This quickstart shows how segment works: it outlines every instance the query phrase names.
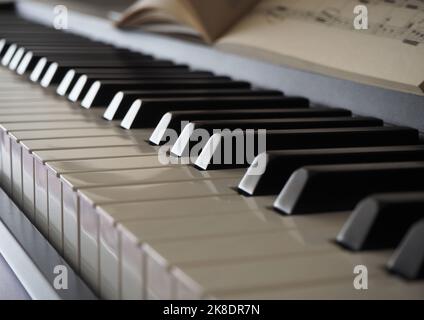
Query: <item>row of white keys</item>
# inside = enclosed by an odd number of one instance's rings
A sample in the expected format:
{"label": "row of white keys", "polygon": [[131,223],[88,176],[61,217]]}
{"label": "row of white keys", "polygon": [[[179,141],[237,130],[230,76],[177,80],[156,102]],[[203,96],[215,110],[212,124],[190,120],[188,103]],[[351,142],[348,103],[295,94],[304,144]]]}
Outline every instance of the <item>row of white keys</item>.
{"label": "row of white keys", "polygon": [[[70,130],[74,130],[80,126],[84,127],[93,127],[98,126],[94,121],[92,116],[80,114],[71,109],[64,111],[62,111],[69,107],[58,104],[57,109],[64,112],[49,114],[37,114],[35,110],[34,113],[11,115],[0,115],[0,120],[1,152],[2,164],[3,188],[12,196],[13,185],[12,172],[13,172],[12,165],[14,163],[12,160],[12,145],[18,143],[20,138],[19,135],[28,136],[34,138],[36,134],[35,131],[28,131],[31,130],[41,130],[40,135],[44,134],[48,135],[49,130],[46,130],[52,128],[52,123],[56,122],[69,123]],[[20,167],[20,163],[21,155],[15,160],[18,161],[17,167]],[[87,120],[91,120],[91,124],[86,123]],[[20,130],[22,127],[24,128],[22,134]],[[45,126],[41,126],[40,123],[45,123]],[[66,123],[62,129],[67,128]],[[19,147],[16,151],[21,148]]]}
{"label": "row of white keys", "polygon": [[[100,216],[100,240],[101,269],[105,264],[108,269],[101,271],[103,282],[115,278],[109,273],[109,267],[118,263],[120,267],[112,271],[119,274],[117,285],[122,298],[132,299],[147,298],[174,299],[232,298],[279,298],[283,297],[318,298],[319,288],[328,289],[322,296],[326,298],[424,298],[422,284],[410,286],[400,279],[388,274],[383,268],[392,252],[356,254],[344,251],[332,242],[348,217],[348,213],[336,213],[301,216],[282,216],[265,207],[271,206],[273,197],[263,197],[247,198],[238,195],[228,198],[233,200],[225,204],[224,197],[215,198],[211,197],[192,199],[188,201],[175,200],[99,206],[97,211]],[[368,268],[370,288],[361,293],[353,287],[354,267],[363,264]],[[102,261],[103,256],[110,257],[111,261]],[[117,223],[119,232],[115,231]],[[302,287],[306,290],[303,296]]]}
{"label": "row of white keys", "polygon": [[[37,217],[43,219],[42,225],[46,227],[47,197],[47,192],[48,188],[47,183],[47,170],[45,167],[44,159],[35,158],[33,153],[39,150],[52,150],[51,148],[45,149],[29,148],[30,142],[38,142],[42,140],[20,140],[21,143],[14,141],[12,145],[16,146],[19,150],[18,157],[22,157],[22,152],[26,155],[24,157],[30,162],[32,161],[27,158],[32,158],[34,179],[34,210],[37,224]],[[101,138],[102,140],[121,138],[122,134],[114,128],[93,128],[89,129],[63,130],[54,130],[49,132],[49,136],[56,136],[56,139],[68,139],[66,138],[62,138],[62,135],[69,135],[69,140],[83,138],[87,142],[86,146],[96,148],[97,146],[95,138]],[[18,168],[24,172],[28,172],[28,170],[24,170],[23,167]],[[92,140],[93,144],[87,144]],[[19,161],[11,161],[15,164]],[[79,148],[75,144],[75,148]]]}
{"label": "row of white keys", "polygon": [[[335,247],[332,251],[322,252],[316,254],[306,251],[247,261],[233,261],[228,263],[177,267],[171,270],[173,288],[176,299],[216,299],[246,298],[250,295],[256,298],[284,298],[293,299],[299,297],[306,299],[316,298],[325,299],[356,299],[423,298],[422,284],[408,285],[401,279],[387,273],[384,266],[390,256],[391,252],[370,252],[358,254],[353,254]],[[368,279],[367,290],[358,288],[355,279],[358,275],[354,271],[357,266],[366,267],[366,274],[361,274]]]}
{"label": "row of white keys", "polygon": [[12,184],[11,175],[6,174],[11,171],[11,161],[10,163],[11,148],[8,125],[11,124],[24,123],[26,127],[30,127],[32,122],[43,122],[66,121],[75,121],[87,119],[83,115],[77,114],[71,110],[57,114],[26,114],[0,115],[0,121],[1,125],[0,130],[1,146],[1,150],[2,172],[5,172],[2,179],[4,188],[7,193],[11,195],[11,182]]}
{"label": "row of white keys", "polygon": [[[18,142],[13,142],[18,150],[16,158],[21,158],[22,168],[22,184],[23,206],[24,210],[35,215],[40,212],[40,221],[43,225],[42,231],[47,231],[45,223],[45,213],[41,213],[46,209],[45,201],[40,202],[40,210],[36,210],[37,208],[35,199],[36,195],[44,198],[44,190],[48,190],[47,184],[47,172],[44,163],[44,159],[35,156],[35,152],[40,151],[73,149],[72,150],[91,148],[133,146],[138,146],[143,135],[139,138],[135,135],[122,134],[118,132],[115,134],[115,129],[109,128],[109,135],[102,129],[98,129],[99,136],[92,136],[93,133],[87,132],[91,129],[80,130],[80,133],[75,133],[74,137],[62,138],[49,138],[34,140],[22,140]],[[41,185],[42,189],[35,190],[35,185]],[[46,137],[54,133],[56,132],[46,132]],[[18,160],[13,163],[19,166]],[[150,155],[154,149],[150,148]],[[144,151],[140,149],[140,154]]]}
{"label": "row of white keys", "polygon": [[[191,182],[196,186],[195,181],[201,181],[237,177],[231,180],[235,186],[242,173],[238,170],[208,173],[199,171],[192,167],[187,166],[169,167],[162,166],[157,168],[147,168],[127,170],[66,174],[61,175],[62,185],[63,218],[64,256],[78,269],[80,265],[79,261],[80,207],[93,208],[97,205],[103,203],[136,201],[146,199],[165,199],[187,191]],[[180,190],[174,183],[186,180],[186,185],[179,186]],[[205,187],[198,187],[195,191],[205,193]]]}
{"label": "row of white keys", "polygon": [[[12,135],[13,134],[21,134],[25,133],[30,136],[39,129],[42,132],[47,132],[51,130],[65,129],[85,129],[92,128],[96,125],[92,121],[84,120],[78,121],[45,121],[30,123],[25,122],[11,123],[0,125],[1,147],[3,157],[1,162],[6,161],[4,170],[1,170],[2,180],[7,182],[6,188],[11,189],[11,195],[18,206],[22,207],[22,180],[21,155],[20,146]],[[7,156],[10,155],[10,160]]]}
{"label": "row of white keys", "polygon": [[[203,197],[235,195],[236,191],[232,187],[238,183],[240,177],[225,178],[225,173],[221,173],[223,178],[217,178],[217,171],[212,180],[197,180],[139,184],[141,185],[108,187],[89,189],[79,191],[80,204],[79,208],[80,214],[80,246],[79,250],[81,273],[94,287],[98,287],[102,298],[120,298],[120,290],[118,254],[118,241],[116,225],[120,220],[142,218],[145,213],[143,209],[143,204],[156,203],[165,203],[176,200],[183,201],[188,209],[192,200],[198,197]],[[113,214],[105,213],[102,208],[111,206],[130,206],[132,210],[117,211]],[[162,216],[162,210],[154,211],[158,216]]]}
{"label": "row of white keys", "polygon": [[[332,244],[328,242],[328,235],[335,236],[346,218],[346,214],[322,216],[318,219],[302,219],[298,221],[292,218],[284,219],[273,211],[264,208],[272,204],[273,197],[246,198],[234,193],[232,197],[211,197],[193,198],[186,202],[179,200],[160,201],[129,204],[103,205],[98,210],[100,217],[100,255],[102,279],[114,279],[111,274],[104,275],[103,265],[111,266],[120,263],[118,287],[123,298],[149,298],[172,299],[176,298],[171,271],[176,265],[221,264],[242,259],[256,259],[299,250],[320,251],[331,250]],[[276,233],[272,238],[282,240],[274,242],[268,239],[267,245],[262,242],[256,244],[252,241],[267,240],[265,234]],[[106,256],[112,260],[107,263],[102,263]],[[251,241],[242,241],[243,237],[248,237]],[[114,220],[109,222],[111,216]],[[112,264],[114,256],[116,261]]]}
{"label": "row of white keys", "polygon": [[[234,200],[223,208],[217,202],[223,200],[213,198],[195,199],[189,204],[178,205],[178,200],[171,203],[141,203],[130,205],[105,206],[100,209],[106,217],[114,214],[118,216],[137,208],[142,212],[136,220],[123,220],[119,222],[120,239],[116,243],[117,248],[116,257],[120,264],[120,288],[123,298],[186,299],[220,298],[227,299],[254,298],[342,298],[380,298],[394,297],[424,298],[423,285],[408,285],[400,279],[388,274],[383,268],[391,253],[386,251],[355,254],[341,250],[333,241],[349,213],[335,213],[292,217],[280,216],[260,203],[256,211],[253,204],[262,198],[246,198],[237,195]],[[368,268],[369,290],[358,290],[352,285],[355,277],[354,268],[359,265],[364,265]],[[106,221],[101,220],[101,241],[108,243],[115,237]],[[251,209],[238,210],[237,202],[248,202]],[[183,218],[180,213],[188,209],[194,216]],[[162,215],[154,217],[154,212],[160,210]],[[272,199],[265,198],[263,202],[272,203]],[[111,244],[104,251],[110,253]],[[175,213],[175,218],[169,218]]]}
{"label": "row of white keys", "polygon": [[[352,278],[357,276],[357,274],[338,281],[332,281],[316,283],[313,282],[292,287],[282,286],[270,287],[253,291],[249,290],[241,292],[229,292],[221,294],[218,298],[233,300],[272,299],[298,299],[303,300],[307,299],[320,300],[338,300],[342,299],[375,300],[424,300],[423,285],[422,281],[408,282],[389,274],[380,266],[380,274],[374,274],[367,290],[360,290],[354,289]],[[185,289],[183,285],[179,287],[179,298],[188,298],[193,297],[190,291],[186,291],[187,295],[184,294]],[[341,256],[346,256],[346,254],[341,254]],[[318,259],[321,263],[323,261]]]}
{"label": "row of white keys", "polygon": [[[74,150],[74,159],[70,161],[62,151],[60,156],[58,151],[53,155],[42,154],[38,159],[46,159],[44,167],[40,167],[37,171],[38,179],[36,179],[36,193],[44,195],[44,198],[36,198],[36,203],[43,201],[48,205],[48,237],[52,244],[62,253],[63,251],[63,230],[62,207],[62,199],[63,188],[60,176],[66,174],[90,172],[103,171],[117,171],[127,169],[152,168],[157,167],[161,165],[156,155],[150,155],[150,153],[143,153],[142,148],[134,147],[111,147],[107,148],[101,148],[90,154],[86,154],[87,149],[79,150]],[[51,161],[52,156],[61,157],[63,161]]]}

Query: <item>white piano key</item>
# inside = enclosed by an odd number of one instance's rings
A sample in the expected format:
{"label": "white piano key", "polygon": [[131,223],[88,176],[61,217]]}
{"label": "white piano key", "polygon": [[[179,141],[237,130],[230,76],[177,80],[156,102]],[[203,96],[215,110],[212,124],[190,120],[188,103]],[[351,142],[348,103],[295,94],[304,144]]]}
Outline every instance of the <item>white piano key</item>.
{"label": "white piano key", "polygon": [[30,140],[57,139],[65,138],[92,137],[126,136],[125,134],[117,128],[103,125],[101,123],[97,123],[93,121],[92,123],[92,127],[88,128],[75,128],[77,129],[70,128],[50,130],[17,131],[8,133],[18,141],[24,141],[24,143]]}
{"label": "white piano key", "polygon": [[26,52],[22,59],[21,60],[17,68],[16,69],[16,73],[19,75],[23,75],[26,71],[31,60],[33,55],[32,52]]}
{"label": "white piano key", "polygon": [[[211,202],[207,202],[204,198],[176,199],[163,199],[159,201],[151,201],[127,203],[109,204],[99,205],[96,211],[100,210],[106,214],[112,216],[119,221],[119,219],[150,218],[172,216],[177,215],[208,214],[225,210],[230,210],[239,211],[257,208],[256,203],[251,201],[252,199],[242,198],[249,201],[240,202],[238,195],[232,196],[208,197]],[[86,202],[82,202],[80,209],[81,273],[85,280],[98,289],[98,218],[96,213],[91,205],[85,206]],[[127,277],[126,288],[128,288],[122,292],[135,291],[139,292],[138,278],[139,273],[129,272]],[[134,266],[133,261],[128,264],[128,271]],[[127,293],[127,297],[131,297],[132,294]],[[188,200],[191,205],[187,206]],[[139,187],[128,187],[132,189]],[[135,252],[139,252],[138,247]],[[134,259],[138,259],[136,254]],[[272,199],[267,202],[271,203]],[[138,264],[135,268],[139,268]]]}
{"label": "white piano key", "polygon": [[3,178],[2,161],[3,163],[2,154],[4,134],[3,130],[0,129],[0,188],[2,185]]}
{"label": "white piano key", "polygon": [[298,288],[309,283],[317,283],[326,284],[337,281],[342,281],[347,286],[354,290],[353,281],[355,275],[353,271],[356,265],[367,265],[369,282],[373,284],[373,278],[376,274],[381,273],[381,266],[389,256],[388,252],[375,252],[366,254],[354,255],[342,251],[336,247],[331,251],[317,254],[305,253],[281,255],[250,261],[232,261],[227,263],[194,266],[186,266],[182,268],[175,267],[171,271],[176,291],[176,299],[185,298],[189,299],[218,298],[228,293],[245,292],[268,289],[277,287],[284,288]]}
{"label": "white piano key", "polygon": [[59,115],[44,115],[40,116],[34,115],[29,116],[27,115],[4,116],[0,116],[0,121],[2,125],[0,129],[2,132],[1,139],[2,137],[1,146],[1,151],[0,149],[2,166],[1,165],[2,173],[1,171],[2,181],[4,182],[6,190],[10,195],[12,191],[12,167],[11,138],[8,133],[9,122],[15,123],[17,119],[24,119],[41,117],[41,119],[51,120],[57,118],[66,118],[62,120],[66,120],[68,118],[73,118],[75,115],[67,114]]}
{"label": "white piano key", "polygon": [[[215,197],[211,196],[186,199],[164,199],[156,201],[150,201],[130,203],[123,203],[104,205],[99,205],[96,211],[102,216],[112,218],[115,225],[122,221],[126,221],[130,223],[135,220],[146,220],[170,218],[182,218],[192,216],[196,217],[206,215],[220,216],[225,222],[225,215],[240,212],[254,212],[260,220],[283,224],[282,225],[287,228],[295,228],[299,226],[293,223],[293,219],[287,219],[281,220],[279,215],[272,211],[263,210],[272,203],[274,197],[260,197],[250,198],[237,195]],[[139,243],[136,238],[127,232],[123,232],[122,244],[127,247],[121,252],[122,266],[121,265],[122,288],[123,298],[141,298],[141,291],[135,289],[143,287],[140,282],[141,276],[138,272],[142,268],[140,264],[136,265],[134,263],[140,261],[141,257],[136,253],[139,247]],[[88,212],[87,213],[82,212],[81,217],[81,242],[85,236],[92,240],[97,238],[91,227],[95,222],[95,220],[86,222],[85,219],[94,219],[95,215]],[[324,226],[335,228],[344,222],[343,218],[339,219],[333,219],[334,223],[328,224],[328,219],[317,220],[313,221],[309,229],[323,229]],[[90,246],[86,244],[81,246],[81,259],[83,260],[85,255],[89,260],[95,251],[94,249],[84,255],[84,251]],[[302,221],[303,228],[307,228],[307,221]],[[134,291],[138,294],[134,297]]]}
{"label": "white piano key", "polygon": [[25,52],[25,49],[22,47],[20,47],[15,53],[9,65],[9,69],[13,71],[17,68]]}
{"label": "white piano key", "polygon": [[[0,52],[1,54],[6,44],[6,40],[4,39],[0,39]],[[0,74],[3,75],[3,72]]]}
{"label": "white piano key", "polygon": [[34,191],[34,164],[33,159],[30,153],[26,152],[22,152],[22,200],[22,208],[25,213],[31,221],[35,221]]}
{"label": "white piano key", "polygon": [[[43,165],[36,165],[34,158],[33,160],[32,152],[37,150],[64,149],[67,147],[73,149],[84,147],[89,147],[96,148],[102,146],[125,145],[125,143],[132,145],[137,144],[137,139],[133,136],[109,136],[77,138],[69,138],[30,140],[21,141],[20,145],[23,147],[22,154],[22,159],[26,159],[22,165],[22,171],[27,178],[22,180],[22,188],[25,200],[24,205],[32,207],[23,207],[36,215],[41,215],[36,221],[37,227],[39,222],[43,224],[39,226],[43,231],[48,230],[48,225],[44,224],[47,220],[47,213],[43,210],[47,207],[47,196],[45,192],[42,188],[46,189],[47,181],[47,173]],[[38,210],[36,198],[38,195],[40,199],[40,210]],[[43,175],[43,178],[37,180],[37,175]],[[36,190],[36,182],[42,187]],[[152,152],[155,150],[151,147]]]}
{"label": "white piano key", "polygon": [[37,79],[40,80],[41,87],[47,88],[50,84],[56,71],[59,66],[59,64],[55,62],[53,63],[51,63],[47,69],[42,79]]}
{"label": "white piano key", "polygon": [[[8,102],[17,102],[28,103],[41,101],[46,99],[46,95],[42,92],[38,92],[33,90],[35,88],[31,87],[28,87],[23,90],[25,90],[32,90],[22,96],[21,92],[16,92],[12,90],[9,90],[5,92],[2,92],[2,94],[0,97],[0,101],[1,103]],[[18,90],[18,91],[22,91],[22,90]]]}
{"label": "white piano key", "polygon": [[[58,135],[67,136],[84,136],[84,134],[90,135],[105,133],[105,131],[97,131],[89,129],[80,129],[71,129],[31,131],[27,130],[22,132],[18,131],[10,131],[8,135],[5,135],[5,140],[8,139],[11,147],[11,152],[5,154],[5,157],[11,158],[11,167],[5,167],[4,175],[8,177],[10,176],[12,181],[12,190],[16,192],[12,194],[13,199],[21,205],[22,197],[22,147],[20,143],[21,139],[34,139]],[[95,126],[94,122],[92,126]]]}
{"label": "white piano key", "polygon": [[[93,207],[99,203],[110,202],[117,202],[134,201],[146,199],[174,197],[177,194],[186,193],[186,190],[175,190],[176,187],[170,182],[182,181],[215,179],[233,177],[235,176],[240,177],[242,171],[236,170],[232,170],[210,173],[199,171],[192,167],[183,167],[179,168],[166,167],[154,169],[139,169],[127,170],[65,174],[61,176],[62,183],[63,211],[64,255],[69,256],[74,260],[78,269],[78,252],[76,252],[77,246],[72,244],[78,236],[79,232],[79,208],[82,207],[80,201],[88,200],[90,205]],[[208,184],[214,186],[221,185],[208,181],[192,194],[199,195],[200,191],[204,196],[206,192],[210,192],[210,186],[206,187]],[[163,193],[157,192],[158,183],[163,189]],[[230,188],[227,192],[234,192]],[[232,181],[236,184],[238,179]],[[82,195],[83,199],[79,196]]]}
{"label": "white piano key", "polygon": [[[255,217],[254,214],[249,215],[248,212],[239,212],[237,213],[229,213],[224,216],[218,215],[203,215],[197,217],[193,216],[182,218],[156,219],[144,220],[124,221],[120,223],[120,228],[122,226],[137,238],[140,244],[147,243],[154,241],[176,241],[179,239],[191,239],[195,242],[197,238],[216,237],[234,234],[266,232],[270,232],[281,229],[281,224],[268,223]],[[105,256],[110,257],[110,252],[116,250],[111,246],[110,237],[106,238],[103,234],[106,229],[101,216],[100,224],[101,222],[100,253],[101,257],[100,262],[100,270],[103,276],[103,264],[106,263],[110,266],[114,264],[113,260],[104,260]],[[152,290],[147,297],[153,296],[159,299],[170,297],[169,286],[162,288],[167,292],[166,294],[155,286],[151,288],[158,289],[156,293],[152,295]],[[113,279],[113,275],[107,275],[107,279]]]}
{"label": "white piano key", "polygon": [[57,88],[56,93],[61,96],[64,96],[66,93],[75,75],[75,70],[69,70],[65,75],[64,77]]}
{"label": "white piano key", "polygon": [[22,179],[22,151],[20,145],[15,143],[11,143],[11,173],[12,181],[11,185],[12,189],[12,198],[17,205],[21,208],[23,207]]}
{"label": "white piano key", "polygon": [[[140,152],[137,156],[131,155],[125,158],[125,153],[118,153],[113,154],[109,154],[110,158],[102,158],[66,161],[47,162],[42,170],[37,170],[41,173],[44,169],[42,180],[48,180],[42,183],[36,181],[35,186],[37,196],[37,190],[43,197],[36,197],[35,201],[37,206],[41,202],[48,206],[48,234],[49,239],[58,250],[62,251],[62,197],[62,187],[60,177],[61,174],[66,174],[80,172],[89,172],[111,170],[134,169],[144,167],[154,167],[160,166],[156,156],[142,155]],[[42,163],[36,160],[36,164],[40,165]]]}
{"label": "white piano key", "polygon": [[[68,129],[75,129],[79,128],[82,129],[86,128],[90,128],[101,124],[94,124],[92,120],[82,120],[78,121],[57,121],[53,122],[49,121],[42,121],[31,123],[9,123],[4,125],[6,126],[0,124],[1,131],[9,132],[10,131],[30,131],[43,130]],[[104,125],[100,125],[103,127]]]}
{"label": "white piano key", "polygon": [[[249,234],[257,234],[265,230],[269,232],[268,228],[279,230],[290,230],[290,236],[299,241],[298,248],[301,244],[310,243],[322,244],[326,241],[325,234],[336,233],[347,217],[347,214],[340,214],[335,220],[333,214],[314,219],[298,219],[295,224],[294,219],[285,219],[271,210],[264,208],[272,202],[272,197],[246,198],[237,195],[224,205],[217,199],[208,197],[190,200],[195,201],[193,206],[189,204],[177,206],[176,212],[182,211],[186,208],[191,208],[191,212],[186,219],[193,217],[194,224],[205,215],[210,217],[210,221],[202,227],[192,224],[192,229],[203,230],[196,241],[190,238],[185,241],[196,243],[207,242],[203,237],[209,238],[207,231],[210,226],[219,237],[233,236],[245,231]],[[207,254],[208,250],[213,250],[212,247],[204,249],[203,257],[200,253],[202,247],[193,247],[192,252],[189,245],[186,252],[179,255],[165,253],[158,259],[158,252],[152,244],[159,243],[172,247],[172,243],[177,240],[172,231],[159,233],[154,240],[147,241],[143,236],[148,236],[144,231],[143,220],[136,218],[137,211],[133,211],[133,219],[125,219],[120,222],[119,229],[121,229],[122,243],[125,243],[127,248],[133,246],[129,252],[136,252],[136,248],[143,243],[136,239],[144,239],[143,254],[139,259],[144,264],[140,265],[131,264],[134,258],[128,257],[126,251],[121,251],[122,266],[121,271],[123,295],[127,295],[127,285],[134,280],[134,270],[141,270],[146,263],[145,257],[149,263],[156,266],[155,274],[160,273],[163,281],[159,286],[143,278],[143,283],[153,286],[148,288],[153,295],[162,299],[171,299],[171,278],[167,272],[173,264],[188,264],[218,260],[227,260],[232,256],[236,257],[242,254],[242,248],[223,252],[220,256],[219,252]],[[174,211],[170,205],[157,203],[155,208],[171,216]],[[153,220],[159,221],[164,220],[161,215],[156,219],[147,205],[151,215],[146,221]],[[107,213],[117,210],[106,206]],[[150,277],[150,268],[142,273]],[[140,210],[144,210],[145,204],[140,204]],[[265,253],[265,247],[262,252],[258,251],[258,255]],[[132,229],[132,233],[127,230],[125,226]],[[218,210],[213,209],[215,204]],[[290,250],[286,245],[285,250]],[[122,207],[118,210],[126,210]],[[214,220],[216,225],[211,224]],[[281,248],[285,248],[282,243]]]}
{"label": "white piano key", "polygon": [[[8,140],[4,143],[10,143],[11,147],[11,155],[5,149],[3,155],[5,162],[8,157],[11,157],[11,167],[7,166],[1,171],[3,175],[12,176],[12,197],[19,206],[22,207],[22,155],[21,146],[18,141],[13,138],[13,134],[18,132],[14,131],[24,131],[28,137],[35,136],[39,128],[44,128],[40,133],[45,133],[49,131],[48,129],[67,128],[65,127],[85,129],[83,127],[92,127],[96,125],[92,122],[86,121],[84,122],[74,121],[62,121],[60,122],[50,122],[28,123],[11,123],[2,125],[0,129],[2,142]],[[8,134],[8,132],[12,132],[12,136]]]}
{"label": "white piano key", "polygon": [[8,48],[1,61],[1,63],[3,66],[7,66],[10,62],[12,59],[14,54],[17,49],[17,45],[15,44],[11,44]]}
{"label": "white piano key", "polygon": [[[373,285],[369,286],[367,290],[355,290],[349,281],[343,280],[321,283],[312,282],[303,284],[294,288],[282,286],[282,287],[259,289],[252,291],[248,291],[228,293],[221,294],[219,298],[232,300],[273,299],[294,299],[307,300],[311,299],[316,300],[338,300],[342,299],[369,300],[385,300],[389,299],[402,300],[411,300],[424,299],[424,293],[421,282],[414,282],[407,283],[400,279],[394,277],[389,274],[385,275],[373,275],[372,281]],[[185,298],[183,290],[179,290],[179,298]],[[184,289],[181,285],[178,289]]]}
{"label": "white piano key", "polygon": [[34,163],[34,181],[35,179],[34,188],[34,207],[35,219],[34,223],[41,233],[43,233],[48,239],[48,222],[49,224],[48,217],[47,188],[36,187],[42,185],[47,187],[47,173],[43,163],[36,161]]}
{"label": "white piano key", "polygon": [[87,76],[85,75],[81,75],[83,76],[80,76],[68,96],[68,100],[73,101],[71,102],[76,102],[80,96],[81,92],[83,89],[85,85],[87,80]]}
{"label": "white piano key", "polygon": [[1,151],[2,173],[1,182],[2,180],[2,186],[5,191],[8,195],[11,195],[12,188],[11,165],[11,156],[10,158],[11,150],[11,144],[9,138],[7,134],[3,134],[2,136]]}
{"label": "white piano key", "polygon": [[[46,66],[47,62],[47,59],[45,58],[41,58],[37,63],[31,73],[29,79],[33,82],[38,82],[42,73],[42,72]],[[30,59],[32,59],[32,53],[29,52],[28,54],[30,55]]]}
{"label": "white piano key", "polygon": [[[100,137],[80,138],[65,138],[49,139],[31,140],[25,141],[24,145],[26,149],[31,150],[37,150],[68,149],[73,149],[93,147],[121,146],[128,146],[139,145],[143,140],[143,136],[139,137],[135,135],[123,135],[121,136]],[[150,150],[154,150],[152,146]],[[146,148],[148,147],[146,144]]]}
{"label": "white piano key", "polygon": [[[120,261],[118,278],[119,284],[120,298],[124,300],[143,300],[146,296],[144,288],[145,283],[143,275],[144,275],[143,259],[141,251],[139,247],[134,245],[135,239],[127,237],[120,236],[119,240],[121,256],[119,257]],[[89,270],[98,274],[98,269],[94,268]],[[97,262],[93,261],[90,265],[97,266]],[[82,259],[81,262],[81,266],[86,261]],[[82,237],[83,234],[81,232],[81,241],[83,240]],[[125,260],[123,254],[125,252]],[[99,283],[99,279],[95,278]]]}
{"label": "white piano key", "polygon": [[[33,139],[48,138],[53,136],[64,137],[68,136],[72,137],[77,136],[92,136],[96,135],[103,136],[108,136],[109,131],[98,129],[63,129],[59,130],[24,131],[22,132],[16,131],[9,132],[9,138],[11,146],[11,165],[10,172],[11,170],[12,189],[16,192],[12,193],[13,199],[20,204],[22,200],[22,146],[19,142],[23,139]],[[5,172],[7,176],[9,171]],[[92,126],[96,126],[94,122]],[[7,157],[7,152],[4,156]]]}
{"label": "white piano key", "polygon": [[[95,228],[88,228],[81,232],[81,236],[91,241],[84,241],[84,248],[81,244],[78,248],[84,250],[81,254],[81,258],[84,262],[91,265],[93,270],[100,270],[100,291],[102,296],[109,299],[114,299],[119,297],[120,280],[119,272],[119,250],[118,235],[115,223],[109,214],[99,216],[99,248],[96,247],[96,242],[91,240],[97,238],[97,236],[89,233]],[[234,184],[239,179],[218,179],[216,180],[190,182],[179,182],[163,184],[155,184],[126,187],[113,188],[115,193],[122,192],[123,197],[131,189],[134,194],[140,194],[140,201],[143,196],[146,201],[151,200],[160,200],[164,193],[172,194],[168,197],[181,198],[185,198],[189,201],[194,197],[198,196],[217,195],[224,195],[237,194],[229,186]],[[94,213],[94,210],[89,210],[86,214],[83,213],[84,217],[93,217],[90,211]],[[100,267],[90,264],[97,260],[100,263]],[[99,255],[99,259],[94,260],[93,256],[97,251]],[[67,230],[64,230],[64,237],[68,237]],[[79,208],[86,208],[84,205]],[[73,230],[74,234],[78,230]],[[64,222],[65,227],[67,222]],[[200,230],[195,231],[200,233]],[[96,282],[96,279],[91,280]]]}
{"label": "white piano key", "polygon": [[46,106],[42,106],[41,108],[33,105],[28,107],[22,108],[23,107],[18,107],[12,105],[7,108],[0,108],[0,116],[3,115],[10,115],[31,114],[58,114],[69,113],[69,111],[73,111],[71,109],[57,108],[56,107],[52,105],[51,107]]}
{"label": "white piano key", "polygon": [[28,122],[28,123],[42,121],[65,121],[84,120],[88,117],[74,112],[61,114],[53,115],[46,115],[44,114],[40,115],[34,114],[30,115],[16,115],[4,116],[0,116],[0,122],[4,125],[5,123]]}
{"label": "white piano key", "polygon": [[[101,170],[101,163],[110,168],[113,162],[115,167],[119,165],[112,161],[116,158],[125,156],[139,158],[142,154],[142,148],[136,147],[109,147],[105,148],[78,149],[64,150],[34,151],[33,155],[35,158],[34,163],[38,163],[39,168],[39,173],[47,178],[40,179],[38,184],[35,184],[35,188],[40,190],[40,194],[47,194],[48,199],[43,197],[36,200],[42,201],[48,205],[49,232],[48,233],[50,240],[60,252],[62,249],[62,187],[59,175],[63,173],[76,172],[84,172]],[[46,179],[48,180],[46,184],[40,183]],[[75,159],[72,161],[63,161],[68,159]],[[98,164],[100,167],[96,168],[94,164]],[[127,166],[133,166],[130,162]],[[40,164],[45,162],[46,166]],[[104,159],[109,157],[113,159]],[[124,161],[121,165],[125,165]],[[85,165],[87,167],[80,167]]]}
{"label": "white piano key", "polygon": [[[195,240],[191,239],[177,240],[173,239],[167,241],[162,239],[148,242],[142,249],[146,268],[144,272],[147,276],[145,286],[149,296],[155,296],[161,299],[175,299],[172,288],[172,278],[169,272],[172,266],[202,265],[225,263],[229,261],[260,259],[276,255],[305,252],[319,252],[328,251],[335,246],[327,240],[325,235],[339,232],[339,226],[331,228],[327,227],[303,230],[289,225],[281,224],[281,229],[260,233],[255,231],[242,234],[235,232],[228,236],[224,235],[219,235],[215,237],[201,238]],[[298,237],[299,233],[305,236],[304,238]],[[314,232],[314,237],[309,233]]]}

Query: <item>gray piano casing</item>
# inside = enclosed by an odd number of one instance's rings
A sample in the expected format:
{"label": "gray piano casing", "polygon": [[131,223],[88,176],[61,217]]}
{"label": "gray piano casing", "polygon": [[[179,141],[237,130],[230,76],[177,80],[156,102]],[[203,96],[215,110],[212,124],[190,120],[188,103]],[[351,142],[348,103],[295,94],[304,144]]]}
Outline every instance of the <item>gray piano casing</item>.
{"label": "gray piano casing", "polygon": [[[15,298],[18,299],[29,298],[37,300],[54,300],[59,299],[72,300],[76,299],[93,300],[97,298],[86,285],[74,272],[70,267],[51,245],[47,241],[16,205],[11,200],[1,188],[0,191],[0,263],[4,263],[0,271],[11,269],[17,278],[8,277],[9,282],[13,285],[9,294],[2,298],[9,299]],[[54,288],[55,279],[58,274],[54,272],[56,266],[64,266],[67,270],[68,289]]]}
{"label": "gray piano casing", "polygon": [[[194,68],[210,70],[219,74],[228,75],[238,79],[247,80],[258,86],[282,90],[288,94],[306,96],[315,103],[335,107],[347,108],[358,114],[378,117],[391,124],[410,126],[424,133],[424,97],[357,83],[293,69],[260,61],[254,60],[224,52],[199,44],[190,43],[171,38],[134,31],[122,31],[115,28],[109,20],[76,12],[69,12],[68,31],[87,36],[95,40],[99,40],[134,50],[152,54],[160,58],[171,59],[177,62],[188,64]],[[17,4],[17,9],[21,15],[29,19],[51,26],[54,16],[52,4],[34,2],[30,1],[22,1]]]}

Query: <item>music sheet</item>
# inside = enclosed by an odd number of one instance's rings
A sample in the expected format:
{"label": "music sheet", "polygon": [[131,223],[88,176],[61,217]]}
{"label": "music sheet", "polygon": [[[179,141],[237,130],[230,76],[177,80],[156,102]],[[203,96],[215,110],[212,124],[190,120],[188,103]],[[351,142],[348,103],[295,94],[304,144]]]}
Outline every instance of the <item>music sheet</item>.
{"label": "music sheet", "polygon": [[[424,0],[325,0],[321,1],[311,0],[265,0],[224,37],[218,43],[222,48],[270,60],[275,63],[281,63],[306,70],[417,94],[423,94],[424,90]],[[368,29],[358,30],[354,28],[354,20],[357,16],[354,12],[354,8],[359,5],[365,5],[368,10]]]}

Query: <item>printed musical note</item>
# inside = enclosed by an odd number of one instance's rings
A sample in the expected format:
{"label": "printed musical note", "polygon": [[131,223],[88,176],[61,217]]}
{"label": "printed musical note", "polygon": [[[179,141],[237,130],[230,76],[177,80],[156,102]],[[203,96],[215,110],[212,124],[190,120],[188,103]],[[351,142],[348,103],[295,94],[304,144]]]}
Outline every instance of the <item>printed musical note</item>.
{"label": "printed musical note", "polygon": [[353,8],[357,5],[366,5],[368,10],[369,29],[359,31],[377,36],[397,39],[408,45],[424,45],[424,0],[330,0],[322,1],[300,0],[295,1],[287,0],[270,0],[257,8],[257,14],[265,15],[269,23],[286,19],[296,19],[328,26],[359,32],[353,28],[353,18],[354,20]]}

